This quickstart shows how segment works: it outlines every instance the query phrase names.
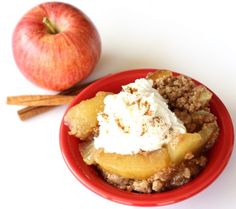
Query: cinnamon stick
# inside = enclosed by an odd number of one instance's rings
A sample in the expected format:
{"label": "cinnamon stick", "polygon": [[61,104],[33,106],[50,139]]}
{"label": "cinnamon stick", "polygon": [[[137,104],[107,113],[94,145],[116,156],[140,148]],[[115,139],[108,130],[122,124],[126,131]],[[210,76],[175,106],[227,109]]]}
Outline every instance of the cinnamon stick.
{"label": "cinnamon stick", "polygon": [[58,105],[69,104],[74,98],[74,96],[62,95],[22,95],[20,96],[11,96],[7,97],[7,104],[14,105],[35,106],[54,106]]}
{"label": "cinnamon stick", "polygon": [[48,111],[54,107],[56,106],[47,106],[29,107],[31,106],[27,107],[21,109],[17,111],[17,113],[19,117],[22,121],[29,119],[40,114]]}

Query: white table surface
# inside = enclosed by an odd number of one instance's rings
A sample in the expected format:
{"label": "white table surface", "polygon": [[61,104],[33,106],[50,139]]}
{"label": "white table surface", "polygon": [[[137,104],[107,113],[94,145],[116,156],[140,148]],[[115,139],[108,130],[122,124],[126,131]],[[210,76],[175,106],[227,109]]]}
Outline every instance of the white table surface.
{"label": "white table surface", "polygon": [[[223,100],[229,111],[235,124],[236,120],[236,39],[236,6],[233,1],[188,1],[172,1],[142,0],[138,1],[126,0],[112,1],[98,0],[73,0],[67,1],[84,11],[95,23],[100,33],[102,40],[102,56],[95,70],[91,75],[88,80],[100,77],[112,72],[116,72],[127,69],[144,68],[167,68],[186,74],[204,83],[211,89]],[[0,10],[0,83],[1,87],[0,96],[0,120],[1,126],[0,149],[0,208],[5,209],[12,208],[54,208],[61,209],[68,208],[72,209],[81,208],[134,208],[106,200],[90,191],[77,181],[68,169],[62,158],[59,147],[59,125],[66,107],[60,107],[33,119],[23,122],[18,119],[16,112],[19,107],[5,105],[7,95],[34,94],[49,94],[53,92],[36,87],[25,79],[16,67],[11,50],[11,41],[13,29],[22,15],[32,7],[41,2],[37,0],[13,0],[8,0],[1,3]],[[189,208],[235,208],[236,202],[236,165],[235,152],[233,152],[231,159],[224,171],[216,181],[202,192],[187,200],[176,204],[162,207],[178,209]]]}

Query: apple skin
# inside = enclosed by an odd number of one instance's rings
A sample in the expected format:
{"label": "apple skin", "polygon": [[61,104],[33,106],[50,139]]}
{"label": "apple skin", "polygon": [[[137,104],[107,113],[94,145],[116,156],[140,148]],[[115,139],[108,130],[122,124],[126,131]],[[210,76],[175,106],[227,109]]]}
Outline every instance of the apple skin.
{"label": "apple skin", "polygon": [[[55,2],[50,2],[38,5],[25,14],[19,22],[14,30],[12,42],[13,52],[14,58],[18,67],[25,77],[38,86],[48,89],[57,91],[67,89],[71,87],[89,75],[95,67],[100,57],[101,49],[101,40],[99,34],[91,20],[81,11],[73,6],[65,3]],[[46,16],[59,32],[53,35],[42,21]]]}

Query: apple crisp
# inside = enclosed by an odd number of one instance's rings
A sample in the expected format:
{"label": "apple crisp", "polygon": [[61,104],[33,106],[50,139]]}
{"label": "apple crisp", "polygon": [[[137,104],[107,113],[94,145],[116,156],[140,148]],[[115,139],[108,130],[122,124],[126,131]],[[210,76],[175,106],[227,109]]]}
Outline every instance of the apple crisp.
{"label": "apple crisp", "polygon": [[[87,139],[79,136],[81,128],[71,119],[81,117],[81,112],[85,113],[83,106],[88,100],[80,104],[80,112],[76,106],[66,115],[65,120],[71,131],[70,133],[85,141],[80,144],[80,151],[85,162],[89,165],[95,165],[102,177],[110,184],[122,190],[144,193],[162,192],[182,186],[196,177],[207,164],[207,152],[215,143],[219,133],[219,128],[217,122],[217,118],[211,113],[209,104],[212,96],[211,92],[201,85],[197,85],[189,78],[183,75],[175,76],[169,71],[164,70],[148,74],[146,79],[152,80],[152,87],[163,97],[167,104],[169,109],[173,112],[186,129],[186,133],[178,133],[178,137],[169,142],[165,141],[161,148],[153,151],[145,151],[143,150],[136,154],[119,154],[107,153],[102,149],[94,147],[94,141],[101,133],[96,118],[86,118],[86,122],[82,121],[83,124],[87,123],[90,124]],[[151,111],[150,106],[144,102],[143,104],[149,110],[144,112],[144,116]],[[132,94],[138,89],[125,87],[127,91]],[[106,122],[108,115],[102,112],[100,117],[104,117]],[[120,121],[119,120],[120,127],[124,128]],[[99,107],[99,112],[103,111],[101,107]],[[98,115],[98,111],[92,113]],[[93,102],[97,99],[94,96]],[[137,163],[137,166],[132,164]],[[91,124],[94,124],[92,128]]]}

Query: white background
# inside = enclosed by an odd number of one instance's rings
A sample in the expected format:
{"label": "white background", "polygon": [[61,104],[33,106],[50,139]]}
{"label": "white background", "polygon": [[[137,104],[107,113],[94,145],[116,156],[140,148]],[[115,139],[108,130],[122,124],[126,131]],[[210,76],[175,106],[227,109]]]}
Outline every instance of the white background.
{"label": "white background", "polygon": [[[235,125],[236,116],[236,7],[233,1],[199,1],[187,1],[128,0],[111,1],[99,0],[73,0],[69,2],[82,10],[93,20],[99,31],[102,39],[103,49],[101,59],[94,72],[88,79],[92,80],[112,72],[116,72],[127,69],[151,67],[152,68],[168,68],[188,75],[204,83],[220,97],[228,108]],[[1,4],[0,11],[0,112],[1,129],[0,146],[0,208],[5,209],[12,208],[54,208],[61,209],[68,208],[72,209],[79,208],[133,208],[129,206],[117,204],[102,198],[81,185],[69,171],[62,158],[59,147],[59,126],[66,107],[60,107],[26,122],[19,121],[16,112],[19,107],[5,105],[7,95],[34,94],[49,94],[53,92],[38,88],[26,80],[18,70],[13,59],[11,47],[12,33],[16,24],[23,14],[31,8],[41,2],[36,0],[8,0]],[[220,177],[204,191],[189,199],[173,205],[161,207],[178,209],[189,208],[234,208],[236,204],[236,161],[234,152],[228,165]]]}

